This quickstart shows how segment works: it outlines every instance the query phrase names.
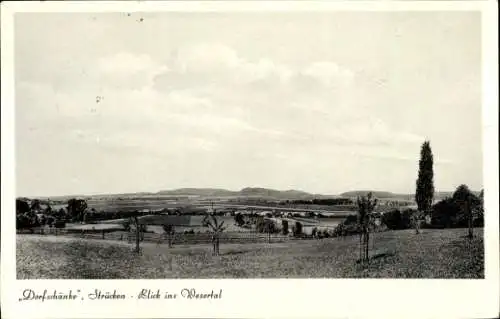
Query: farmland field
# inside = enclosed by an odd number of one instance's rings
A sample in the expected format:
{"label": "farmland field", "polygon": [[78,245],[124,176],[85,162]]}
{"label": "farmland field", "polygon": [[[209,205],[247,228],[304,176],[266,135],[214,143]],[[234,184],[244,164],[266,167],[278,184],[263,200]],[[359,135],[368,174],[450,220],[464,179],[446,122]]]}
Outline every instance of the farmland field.
{"label": "farmland field", "polygon": [[178,245],[172,248],[152,243],[141,243],[142,252],[139,256],[133,252],[133,246],[125,241],[97,240],[64,237],[29,235],[17,235],[17,279],[112,279],[116,278],[139,279],[186,278],[356,278],[364,277],[377,278],[484,278],[484,254],[482,229],[476,229],[476,237],[470,244],[464,237],[466,230],[461,229],[425,230],[417,236],[413,230],[391,231],[374,234],[370,249],[371,263],[365,267],[358,264],[358,237],[334,238],[318,240],[305,240],[271,243],[221,244],[221,256],[211,256],[211,245],[182,246]]}

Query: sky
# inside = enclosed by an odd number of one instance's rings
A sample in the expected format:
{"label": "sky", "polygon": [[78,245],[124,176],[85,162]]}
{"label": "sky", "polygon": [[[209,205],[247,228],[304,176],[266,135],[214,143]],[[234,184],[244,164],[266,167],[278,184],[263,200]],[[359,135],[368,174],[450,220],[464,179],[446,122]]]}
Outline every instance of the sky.
{"label": "sky", "polygon": [[278,189],[297,189],[315,193],[335,194],[358,189],[382,190],[403,193],[414,193],[421,144],[428,138],[434,155],[434,181],[436,190],[449,191],[464,183],[472,189],[482,189],[481,112],[481,33],[479,12],[266,12],[212,13],[165,12],[158,13],[17,13],[15,19],[15,80],[16,196],[46,196],[154,191],[187,187],[214,187],[236,190],[246,187],[266,187]]}

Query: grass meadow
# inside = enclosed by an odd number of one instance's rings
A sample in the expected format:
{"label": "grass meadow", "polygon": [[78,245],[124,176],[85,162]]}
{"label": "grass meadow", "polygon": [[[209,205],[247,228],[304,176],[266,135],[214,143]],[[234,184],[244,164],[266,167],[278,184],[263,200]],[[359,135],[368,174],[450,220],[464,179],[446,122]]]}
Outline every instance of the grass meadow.
{"label": "grass meadow", "polygon": [[169,248],[166,244],[141,243],[142,252],[139,256],[133,252],[133,245],[123,241],[85,239],[60,236],[17,235],[17,279],[157,279],[180,278],[484,278],[484,250],[482,229],[475,229],[476,236],[471,243],[465,237],[467,229],[445,229],[435,230],[425,229],[418,235],[412,230],[390,231],[372,234],[373,240],[370,244],[371,263],[365,267],[357,262],[359,255],[359,237],[301,240],[267,244],[263,243],[221,244],[221,256],[212,256],[211,245],[180,245]]}

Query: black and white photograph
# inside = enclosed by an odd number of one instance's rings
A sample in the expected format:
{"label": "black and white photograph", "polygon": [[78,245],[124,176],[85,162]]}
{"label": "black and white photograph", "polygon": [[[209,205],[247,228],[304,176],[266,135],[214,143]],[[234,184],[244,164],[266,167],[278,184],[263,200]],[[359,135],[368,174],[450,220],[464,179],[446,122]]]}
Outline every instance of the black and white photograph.
{"label": "black and white photograph", "polygon": [[[484,199],[492,195],[485,181],[484,66],[482,11],[475,10],[328,10],[253,10],[164,11],[118,10],[95,12],[17,12],[12,19],[13,120],[13,191],[16,211],[1,211],[15,217],[15,278],[19,280],[206,279],[486,279],[486,227],[489,213],[498,215],[498,206],[488,209]],[[210,298],[221,298],[222,290],[214,289]]]}
{"label": "black and white photograph", "polygon": [[476,12],[368,13],[299,13],[22,13],[15,18],[16,122],[16,182],[17,275],[19,279],[208,278],[372,277],[393,278],[484,278],[482,153],[481,136],[481,75],[480,14]]}

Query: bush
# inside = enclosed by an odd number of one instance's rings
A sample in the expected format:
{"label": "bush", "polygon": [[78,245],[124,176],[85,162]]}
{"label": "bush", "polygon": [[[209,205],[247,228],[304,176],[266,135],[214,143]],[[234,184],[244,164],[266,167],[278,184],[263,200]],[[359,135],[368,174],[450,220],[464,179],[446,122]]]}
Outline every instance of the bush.
{"label": "bush", "polygon": [[244,217],[241,213],[237,213],[234,217],[234,218],[236,225],[240,226],[241,228],[244,224],[245,226],[245,221]]}
{"label": "bush", "polygon": [[51,216],[48,216],[46,222],[46,224],[50,227],[52,227],[55,221],[55,218]]}
{"label": "bush", "polygon": [[412,222],[412,218],[417,211],[413,209],[406,209],[402,211],[398,209],[393,209],[383,214],[381,218],[381,222],[389,229],[394,230],[408,229],[413,228]]}
{"label": "bush", "polygon": [[173,225],[169,224],[165,224],[162,226],[165,233],[170,234],[174,232],[174,228]]}
{"label": "bush", "polygon": [[484,218],[483,214],[479,214],[481,215],[475,219],[474,218],[473,225],[475,227],[484,227]]}
{"label": "bush", "polygon": [[330,231],[328,229],[324,229],[321,233],[321,234],[323,238],[327,238],[331,237]]}
{"label": "bush", "polygon": [[388,229],[389,229],[393,230],[402,229],[402,216],[401,212],[397,209],[393,209],[393,210],[387,212],[383,214],[382,219],[382,223],[386,225]]}
{"label": "bush", "polygon": [[317,228],[318,227],[314,227],[312,230],[311,236],[314,237],[319,237],[320,234],[318,233],[320,233]]}
{"label": "bush", "polygon": [[401,212],[401,228],[399,229],[409,229],[414,227],[412,224],[412,216],[417,213],[417,211],[413,209],[406,209]]}
{"label": "bush", "polygon": [[459,204],[452,198],[447,198],[435,204],[433,207],[431,218],[431,225],[436,228],[440,228],[463,227],[467,225],[466,215],[460,213],[461,210]]}
{"label": "bush", "polygon": [[24,214],[18,214],[16,217],[16,229],[22,229],[31,228],[31,222],[29,218]]}

